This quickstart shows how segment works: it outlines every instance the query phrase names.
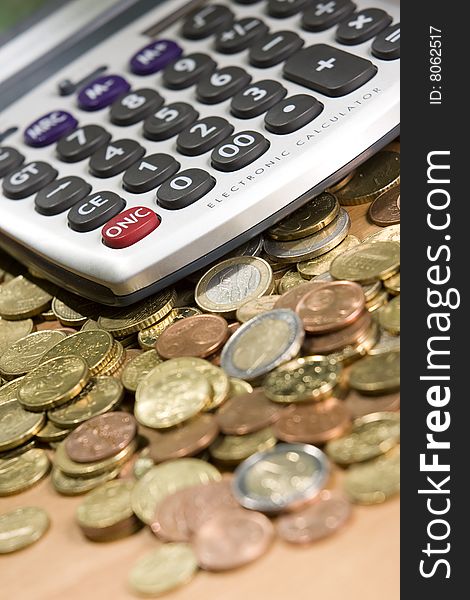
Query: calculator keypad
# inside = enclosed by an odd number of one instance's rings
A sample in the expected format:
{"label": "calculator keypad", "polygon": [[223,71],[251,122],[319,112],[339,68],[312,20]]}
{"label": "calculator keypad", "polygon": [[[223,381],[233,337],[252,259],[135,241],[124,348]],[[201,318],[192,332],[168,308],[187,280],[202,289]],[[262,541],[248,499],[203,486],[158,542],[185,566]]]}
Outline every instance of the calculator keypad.
{"label": "calculator keypad", "polygon": [[240,52],[247,49],[255,40],[265,35],[268,31],[268,27],[264,22],[257,18],[245,18],[233,23],[229,28],[222,31],[216,36],[215,43],[215,49],[219,52],[226,54],[232,54]]}
{"label": "calculator keypad", "polygon": [[288,31],[279,31],[274,33],[268,34],[256,42],[251,47],[249,55],[249,60],[252,65],[259,68],[268,68],[276,65],[282,62],[298,50],[304,45],[304,41],[299,35],[294,32]]}
{"label": "calculator keypad", "polygon": [[81,178],[76,176],[68,176],[54,181],[49,184],[38,192],[34,201],[36,211],[45,216],[51,216],[59,214],[69,209],[89,194],[92,188],[91,185]]}
{"label": "calculator keypad", "polygon": [[304,12],[302,17],[301,24],[302,28],[309,31],[316,32],[324,31],[337,24],[349,15],[355,10],[356,6],[351,0],[318,0],[308,6]]}
{"label": "calculator keypad", "polygon": [[132,91],[116,100],[110,110],[110,120],[115,124],[121,126],[129,126],[143,120],[153,112],[159,109],[163,105],[164,100],[158,92],[151,89],[145,88]]}
{"label": "calculator keypad", "polygon": [[101,191],[92,194],[73,206],[68,214],[68,226],[75,231],[82,233],[92,231],[105,224],[113,217],[122,211],[126,205],[126,201],[117,194],[110,191]]}
{"label": "calculator keypad", "polygon": [[163,74],[163,83],[167,88],[179,90],[187,88],[197,83],[202,76],[215,70],[216,66],[216,62],[212,58],[205,54],[199,53],[194,53],[180,58],[175,62],[167,66]]}
{"label": "calculator keypad", "polygon": [[214,4],[194,10],[185,21],[182,28],[182,36],[188,39],[197,40],[204,39],[212,35],[221,29],[229,26],[235,18],[232,12],[227,6],[217,4]]}
{"label": "calculator keypad", "polygon": [[215,185],[216,181],[211,175],[202,169],[192,168],[178,173],[162,185],[157,192],[157,202],[160,206],[169,210],[175,210],[184,208],[192,204],[207,194]]}
{"label": "calculator keypad", "polygon": [[61,110],[56,110],[43,115],[37,119],[27,127],[25,128],[23,136],[26,144],[33,147],[42,147],[50,145],[72,130],[78,125],[78,121],[69,112]]}
{"label": "calculator keypad", "polygon": [[232,114],[239,118],[246,119],[252,118],[261,115],[274,105],[283,99],[287,95],[287,90],[278,82],[270,80],[264,80],[250,85],[245,89],[240,92],[232,99],[231,106],[231,110]]}
{"label": "calculator keypad", "polygon": [[163,107],[153,115],[147,118],[144,123],[143,133],[146,138],[157,141],[169,139],[179,133],[198,118],[199,114],[191,105],[181,102],[177,102]]}
{"label": "calculator keypad", "polygon": [[104,75],[95,79],[82,88],[77,95],[77,103],[80,109],[87,111],[96,111],[111,105],[117,98],[130,90],[130,84],[122,77],[118,75]]}
{"label": "calculator keypad", "polygon": [[145,46],[133,55],[130,61],[130,69],[134,74],[146,76],[162,70],[171,62],[177,59],[182,53],[182,48],[175,42],[171,40],[163,40],[156,40]]}
{"label": "calculator keypad", "polygon": [[111,177],[120,173],[125,170],[141,158],[145,153],[144,149],[137,141],[130,139],[122,139],[113,141],[93,154],[89,163],[89,169],[92,175],[96,177],[105,178]]}
{"label": "calculator keypad", "polygon": [[267,9],[269,15],[276,18],[286,18],[294,15],[298,13],[308,4],[309,0],[268,0]]}
{"label": "calculator keypad", "polygon": [[204,118],[197,121],[181,133],[177,139],[177,149],[181,154],[189,156],[197,156],[209,151],[233,133],[234,127],[227,120],[220,117],[213,116]]}
{"label": "calculator keypad", "polygon": [[125,173],[123,177],[123,187],[128,191],[134,193],[143,193],[156,188],[173,175],[178,172],[180,165],[173,157],[167,154],[159,153],[146,156],[129,168]]}
{"label": "calculator keypad", "polygon": [[57,154],[62,161],[69,162],[77,162],[89,157],[101,147],[108,143],[111,138],[111,134],[102,127],[98,125],[91,124],[76,129],[71,133],[61,138],[56,147]]}
{"label": "calculator keypad", "polygon": [[5,147],[0,147],[0,177],[3,177],[7,174],[20,166],[24,162],[25,158],[23,155],[14,148],[3,146]]}
{"label": "calculator keypad", "polygon": [[203,78],[196,89],[196,94],[199,101],[206,104],[214,104],[225,101],[230,98],[247,85],[249,84],[252,78],[244,69],[234,66],[230,66],[218,70],[210,75]]}
{"label": "calculator keypad", "polygon": [[390,25],[392,21],[392,17],[383,10],[380,9],[370,8],[352,14],[339,25],[336,34],[336,40],[342,44],[353,45],[367,41],[376,35],[381,31]]}
{"label": "calculator keypad", "polygon": [[298,130],[314,120],[323,111],[323,105],[310,95],[300,94],[299,95],[291,96],[285,99],[269,110],[265,117],[265,126],[267,130],[275,134],[282,135],[288,134]]}
{"label": "calculator keypad", "polygon": [[382,60],[395,60],[400,58],[400,23],[396,23],[383,31],[376,37],[372,45],[372,54]]}
{"label": "calculator keypad", "polygon": [[213,150],[211,157],[213,167],[220,171],[229,172],[238,170],[252,163],[265,153],[270,148],[270,143],[261,133],[254,131],[244,131],[233,134]]}
{"label": "calculator keypad", "polygon": [[52,181],[57,177],[58,173],[51,165],[42,161],[31,162],[12,172],[4,178],[2,186],[4,195],[9,198],[16,200],[24,198],[35,193]]}

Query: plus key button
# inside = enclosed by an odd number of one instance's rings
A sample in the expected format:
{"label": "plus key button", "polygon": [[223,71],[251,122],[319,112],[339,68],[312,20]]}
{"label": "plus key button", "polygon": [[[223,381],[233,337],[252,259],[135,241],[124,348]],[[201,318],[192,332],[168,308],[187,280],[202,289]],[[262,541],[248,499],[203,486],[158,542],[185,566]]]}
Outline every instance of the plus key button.
{"label": "plus key button", "polygon": [[161,223],[160,217],[151,209],[141,206],[136,206],[128,209],[120,213],[111,219],[102,229],[102,235],[103,243],[110,248],[119,249],[128,247],[138,242],[155,230]]}

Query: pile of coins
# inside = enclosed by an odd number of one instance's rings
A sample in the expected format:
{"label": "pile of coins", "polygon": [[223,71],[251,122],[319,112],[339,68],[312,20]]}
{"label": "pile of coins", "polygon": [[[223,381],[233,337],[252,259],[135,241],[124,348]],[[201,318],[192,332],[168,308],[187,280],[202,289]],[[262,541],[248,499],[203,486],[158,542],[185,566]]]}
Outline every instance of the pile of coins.
{"label": "pile of coins", "polygon": [[[128,585],[138,594],[159,594],[189,581],[198,569],[221,571],[240,567],[264,555],[276,535],[290,543],[307,544],[335,533],[349,520],[353,504],[379,504],[399,491],[400,318],[399,147],[395,143],[265,233],[202,272],[129,308],[109,309],[57,289],[2,255],[0,259],[0,497],[21,492],[48,476],[55,491],[66,496],[86,494],[75,515],[78,528],[91,541],[106,542],[131,535],[147,525],[161,542],[150,555],[141,557],[130,571]],[[46,531],[50,520],[41,508],[25,507],[0,516],[0,552],[11,552],[37,541]],[[383,228],[363,240],[349,234],[354,206],[369,203],[369,220]]]}

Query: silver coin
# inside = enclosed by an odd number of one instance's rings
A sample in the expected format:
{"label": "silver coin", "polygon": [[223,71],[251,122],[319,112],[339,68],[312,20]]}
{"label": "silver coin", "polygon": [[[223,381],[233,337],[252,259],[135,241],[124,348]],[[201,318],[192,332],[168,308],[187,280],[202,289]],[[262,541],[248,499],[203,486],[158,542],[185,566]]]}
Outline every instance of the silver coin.
{"label": "silver coin", "polygon": [[221,366],[229,376],[245,380],[254,380],[295,357],[299,352],[305,336],[302,322],[296,313],[289,309],[275,309],[256,316],[244,324],[230,337],[221,354]]}
{"label": "silver coin", "polygon": [[253,455],[238,466],[234,473],[233,490],[234,495],[241,505],[249,509],[256,510],[266,513],[274,513],[289,509],[293,509],[304,504],[317,496],[323,488],[329,476],[329,462],[325,454],[317,447],[306,444],[279,444],[274,448],[264,452],[260,452]]}
{"label": "silver coin", "polygon": [[351,223],[349,214],[345,209],[340,209],[338,216],[334,221],[321,230],[307,237],[298,240],[288,241],[277,241],[269,239],[265,239],[264,244],[264,249],[267,254],[281,262],[293,263],[317,257],[328,252],[341,243],[346,237],[350,228]]}

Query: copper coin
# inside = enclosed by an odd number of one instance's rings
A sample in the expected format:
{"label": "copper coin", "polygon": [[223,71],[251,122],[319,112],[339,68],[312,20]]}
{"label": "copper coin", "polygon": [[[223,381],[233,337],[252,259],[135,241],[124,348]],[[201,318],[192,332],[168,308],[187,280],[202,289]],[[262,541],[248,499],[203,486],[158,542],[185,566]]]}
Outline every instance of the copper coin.
{"label": "copper coin", "polygon": [[369,216],[372,222],[383,227],[401,223],[400,222],[400,185],[384,192],[373,201],[369,208]]}
{"label": "copper coin", "polygon": [[314,404],[294,405],[282,411],[279,420],[274,426],[274,432],[277,438],[287,443],[299,443],[320,444],[339,437],[349,429],[351,424],[351,415],[344,402],[334,397]]}
{"label": "copper coin", "polygon": [[185,505],[185,514],[187,526],[192,533],[196,532],[202,525],[208,521],[219,511],[223,510],[241,508],[238,502],[235,498],[232,491],[232,487],[233,475],[226,475],[219,481],[213,481],[188,488],[184,490],[186,494]]}
{"label": "copper coin", "polygon": [[76,462],[93,462],[112,457],[128,446],[135,437],[137,430],[137,425],[133,416],[125,412],[110,412],[92,418],[78,426],[65,440],[65,449],[70,459]]}
{"label": "copper coin", "polygon": [[241,508],[219,511],[198,529],[194,537],[193,546],[199,566],[204,569],[211,571],[222,571],[236,568],[254,561],[264,554],[268,549],[273,539],[274,530],[270,520],[262,514],[254,511],[249,511]]}
{"label": "copper coin", "polygon": [[303,350],[306,354],[311,355],[321,354],[319,355],[329,354],[342,349],[348,346],[354,346],[366,336],[372,323],[372,317],[368,311],[363,311],[363,313],[359,316],[355,322],[340,330],[320,335],[314,335],[306,336],[303,343]]}
{"label": "copper coin", "polygon": [[288,514],[279,518],[276,523],[277,532],[282,539],[291,543],[296,543],[300,544],[313,542],[331,535],[341,528],[349,518],[351,514],[351,504],[341,493],[328,490],[323,490],[316,501],[299,512]]}
{"label": "copper coin", "polygon": [[354,322],[364,310],[365,300],[363,289],[359,284],[348,281],[325,282],[319,289],[315,289],[304,296],[298,303],[296,311],[302,320],[306,331],[310,333],[325,333],[338,330]]}
{"label": "copper coin", "polygon": [[222,317],[214,315],[203,315],[202,314],[186,318],[175,322],[165,329],[158,339],[156,345],[156,349],[159,355],[166,359],[176,358],[186,356],[203,358],[215,353],[218,349],[222,347],[228,336],[228,325],[226,320]]}
{"label": "copper coin", "polygon": [[185,511],[187,493],[187,489],[178,490],[178,491],[165,497],[157,506],[155,518],[151,524],[151,528],[154,534],[164,541],[169,542],[186,542],[190,540],[191,532],[188,526]]}
{"label": "copper coin", "polygon": [[279,418],[280,412],[280,407],[272,402],[266,397],[262,388],[258,388],[247,394],[234,397],[226,401],[216,414],[216,420],[222,432],[229,435],[242,435],[260,430],[274,423]]}
{"label": "copper coin", "polygon": [[150,441],[149,454],[152,459],[157,463],[172,459],[190,456],[193,456],[208,447],[217,438],[219,431],[215,418],[209,414],[198,416],[181,426],[153,437]]}
{"label": "copper coin", "polygon": [[295,311],[296,308],[300,300],[308,293],[318,289],[326,283],[324,282],[320,282],[310,281],[299,285],[282,294],[275,304],[273,309],[287,308]]}
{"label": "copper coin", "polygon": [[354,390],[351,390],[346,398],[345,403],[353,418],[361,417],[376,412],[391,412],[399,410],[400,406],[400,392],[393,393],[379,396],[365,396],[360,394]]}
{"label": "copper coin", "polygon": [[228,325],[228,337],[230,337],[241,327],[241,323],[237,322],[233,322]]}

